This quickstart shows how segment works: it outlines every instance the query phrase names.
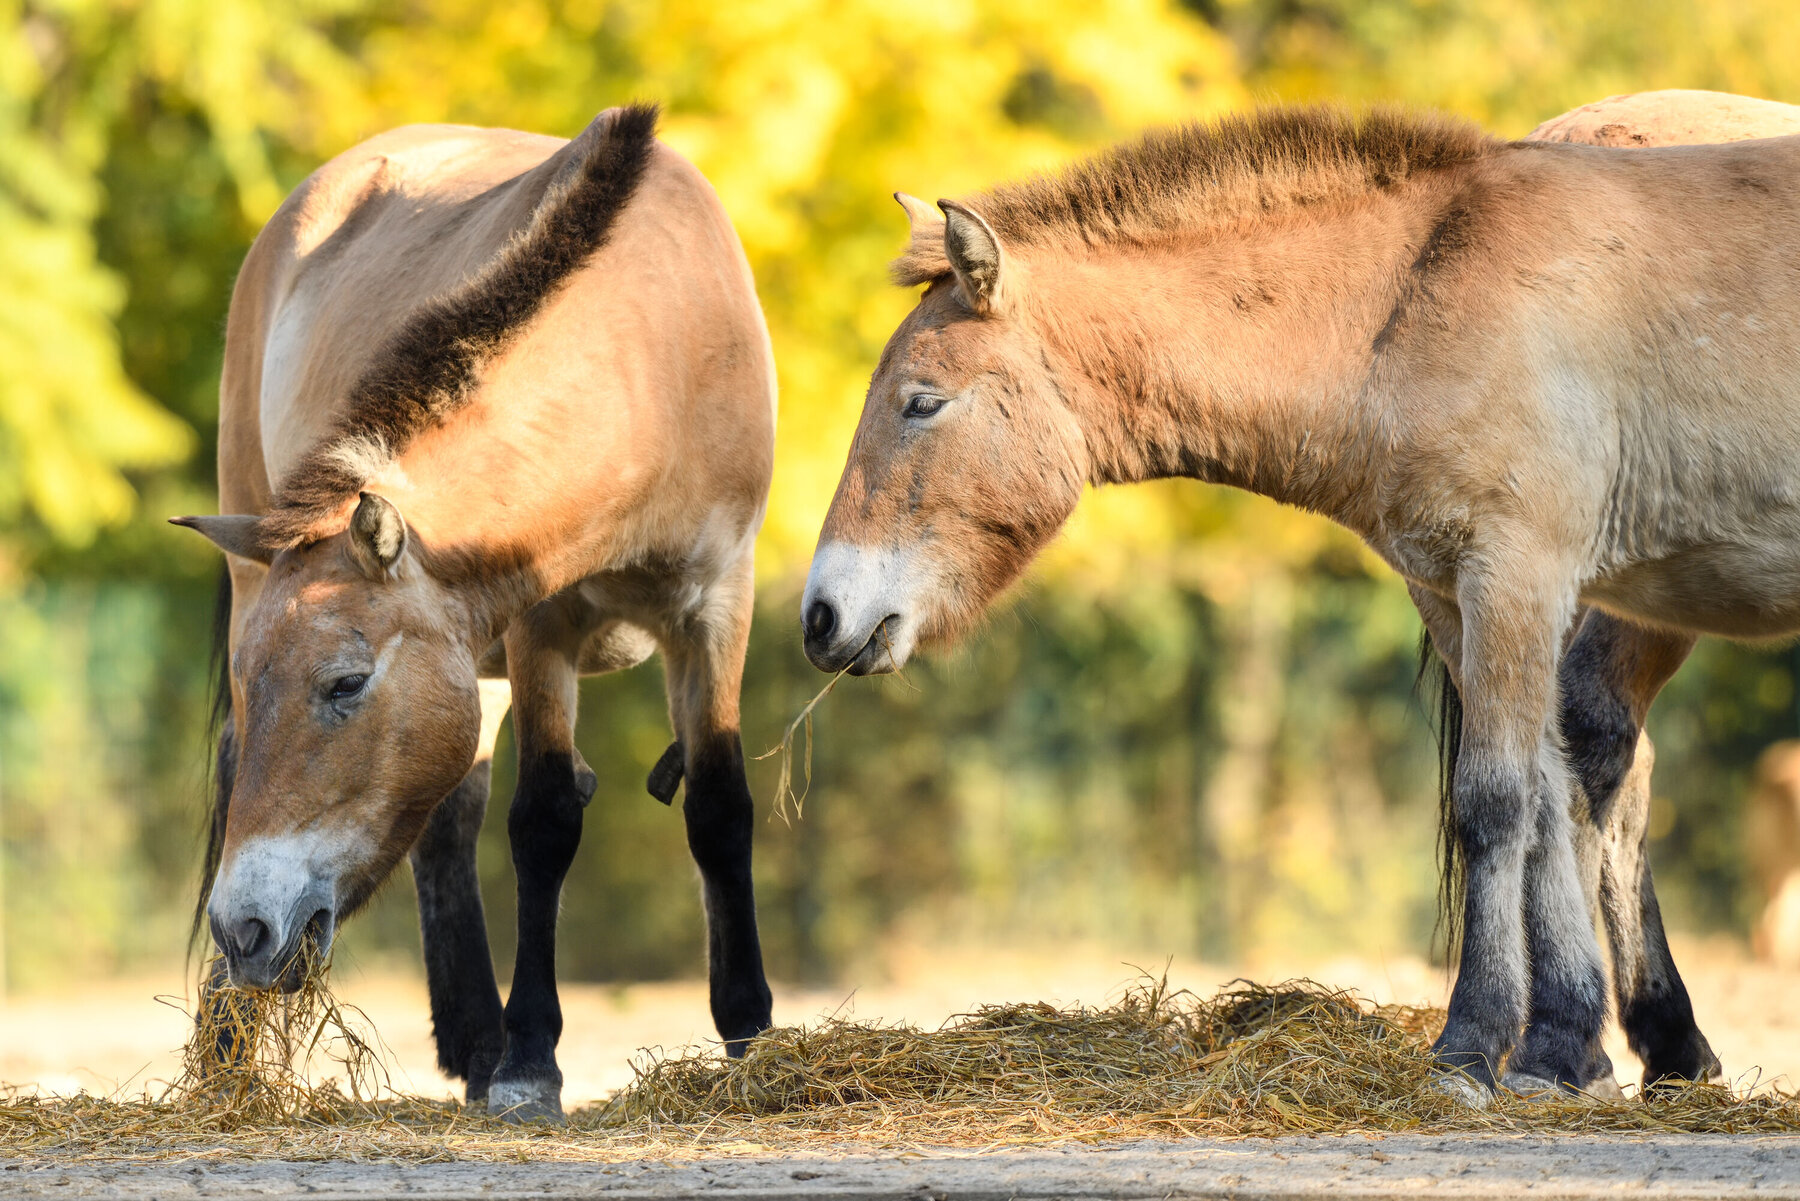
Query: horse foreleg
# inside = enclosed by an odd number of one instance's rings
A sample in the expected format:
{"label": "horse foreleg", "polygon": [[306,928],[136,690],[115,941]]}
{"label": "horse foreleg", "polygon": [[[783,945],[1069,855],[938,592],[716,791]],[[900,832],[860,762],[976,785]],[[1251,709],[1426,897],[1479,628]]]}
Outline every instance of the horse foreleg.
{"label": "horse foreleg", "polygon": [[729,1055],[741,1056],[747,1039],[770,1027],[772,998],[764,974],[756,918],[752,874],[754,804],[747,782],[739,732],[739,693],[752,604],[748,560],[725,586],[734,589],[733,603],[718,625],[693,621],[665,635],[665,650],[672,719],[685,756],[686,795],[683,808],[690,850],[701,874],[708,933],[709,988],[712,1015]]}
{"label": "horse foreleg", "polygon": [[[1535,989],[1545,997],[1557,1044],[1588,1045],[1605,1017],[1604,981],[1597,944],[1586,915],[1568,827],[1569,780],[1554,730],[1557,663],[1565,630],[1573,613],[1573,589],[1540,571],[1530,556],[1506,564],[1491,559],[1480,574],[1471,571],[1459,586],[1464,723],[1453,787],[1453,827],[1466,870],[1460,965],[1446,1026],[1434,1049],[1441,1064],[1490,1089],[1525,1020],[1527,998]],[[1527,944],[1527,905],[1534,907],[1536,943]]]}
{"label": "horse foreleg", "polygon": [[467,1103],[486,1102],[490,1079],[506,1046],[502,1006],[490,953],[476,861],[476,847],[489,799],[494,743],[511,698],[507,682],[486,680],[481,682],[482,722],[476,762],[457,788],[436,807],[410,856],[420,916],[421,936],[439,1068],[448,1076],[465,1080]]}
{"label": "horse foreleg", "polygon": [[557,607],[543,604],[520,619],[505,635],[519,760],[517,786],[508,815],[508,830],[517,885],[517,949],[511,989],[504,1011],[506,1049],[489,1085],[488,1108],[510,1120],[561,1119],[561,1076],[554,1053],[563,1027],[555,973],[555,939],[561,888],[581,837],[584,809],[597,785],[573,744],[577,678],[576,663],[582,631],[572,628]]}
{"label": "horse foreleg", "polygon": [[[1523,916],[1531,975],[1528,1021],[1519,1046],[1510,1059],[1502,1083],[1513,1091],[1532,1094],[1560,1087],[1582,1090],[1612,1087],[1612,1066],[1601,1045],[1606,1005],[1605,982],[1594,935],[1591,906],[1576,853],[1572,780],[1557,766],[1544,772],[1547,783],[1537,802],[1533,843],[1526,860]],[[1552,745],[1546,754],[1561,760],[1561,747]]]}

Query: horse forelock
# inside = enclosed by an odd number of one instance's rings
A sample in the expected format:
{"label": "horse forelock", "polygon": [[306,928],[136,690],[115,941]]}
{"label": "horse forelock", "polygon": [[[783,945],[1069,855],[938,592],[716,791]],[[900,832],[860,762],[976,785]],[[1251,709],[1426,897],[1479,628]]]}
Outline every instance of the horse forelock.
{"label": "horse forelock", "polygon": [[267,544],[279,548],[294,547],[334,533],[345,507],[363,486],[426,431],[441,425],[476,395],[484,369],[504,352],[568,281],[610,238],[619,216],[640,185],[653,153],[658,109],[652,104],[621,108],[580,156],[562,168],[529,220],[482,269],[450,293],[424,301],[385,344],[349,392],[330,433],[299,462],[284,481],[262,526]]}
{"label": "horse forelock", "polygon": [[[1254,216],[1393,186],[1417,174],[1476,159],[1507,145],[1463,120],[1436,113],[1379,107],[1358,114],[1332,105],[1270,107],[1208,123],[1195,122],[1155,131],[1056,171],[978,193],[962,202],[983,216],[1005,243],[1021,246],[1071,246],[1143,241],[1230,224]],[[917,230],[907,248],[890,264],[890,276],[901,287],[929,283],[951,273],[939,230]]]}

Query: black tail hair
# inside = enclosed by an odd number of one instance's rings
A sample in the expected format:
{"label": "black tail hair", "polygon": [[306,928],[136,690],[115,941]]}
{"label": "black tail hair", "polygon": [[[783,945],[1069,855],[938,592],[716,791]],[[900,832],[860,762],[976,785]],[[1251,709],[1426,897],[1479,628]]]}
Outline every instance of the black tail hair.
{"label": "black tail hair", "polygon": [[206,928],[206,908],[221,857],[235,765],[235,756],[229,650],[233,590],[229,567],[221,566],[212,623],[209,665],[213,688],[208,723],[208,744],[215,749],[205,823],[205,846],[189,938],[189,953],[201,945]]}
{"label": "black tail hair", "polygon": [[1466,878],[1456,831],[1454,784],[1462,732],[1463,708],[1460,694],[1442,657],[1437,653],[1427,632],[1421,634],[1415,687],[1424,697],[1438,747],[1438,781],[1439,799],[1438,854],[1440,872],[1437,922],[1433,936],[1444,935],[1445,963],[1455,963],[1460,948],[1463,902]]}

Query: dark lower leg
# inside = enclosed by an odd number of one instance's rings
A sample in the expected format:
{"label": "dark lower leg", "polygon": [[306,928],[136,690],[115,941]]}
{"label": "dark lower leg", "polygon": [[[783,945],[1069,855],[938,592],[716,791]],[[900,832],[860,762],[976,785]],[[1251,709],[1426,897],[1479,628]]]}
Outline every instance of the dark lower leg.
{"label": "dark lower leg", "polygon": [[1604,872],[1603,897],[1610,905],[1615,898],[1607,895],[1630,881],[1616,878],[1620,875],[1637,876],[1636,895],[1616,897],[1628,919],[1619,923],[1613,948],[1620,1019],[1629,1045],[1644,1063],[1644,1083],[1647,1088],[1671,1081],[1704,1081],[1718,1078],[1722,1066],[1698,1027],[1689,997],[1668,947],[1649,865],[1640,845],[1637,855],[1626,858],[1638,865],[1635,873]]}
{"label": "dark lower leg", "polygon": [[702,876],[708,935],[711,1012],[729,1055],[742,1055],[745,1040],[770,1027],[772,997],[764,976],[756,919],[752,874],[754,804],[746,782],[742,750],[736,730],[683,740],[687,747],[685,816],[690,849]]}
{"label": "dark lower leg", "polygon": [[485,1101],[490,1080],[503,1054],[505,1039],[501,1002],[489,948],[476,861],[476,845],[487,807],[492,761],[482,758],[449,796],[436,808],[410,856],[420,913],[421,935],[439,1067],[448,1075],[465,1080],[467,1101]]}
{"label": "dark lower leg", "polygon": [[561,1074],[554,1057],[562,1026],[555,972],[555,941],[561,887],[580,840],[583,808],[592,793],[591,776],[583,793],[575,756],[566,751],[521,755],[519,783],[509,814],[508,826],[518,890],[518,944],[511,990],[504,1012],[506,1040],[505,1055],[490,1084],[489,1109],[512,1110],[522,1117],[560,1116]]}
{"label": "dark lower leg", "polygon": [[1526,1032],[1508,1064],[1506,1084],[1529,1091],[1553,1084],[1581,1090],[1603,1075],[1610,1082],[1612,1066],[1600,1046],[1605,1016],[1605,979],[1593,933],[1591,910],[1582,888],[1572,842],[1566,791],[1554,778],[1539,797],[1536,837],[1526,860],[1524,898],[1525,933],[1531,972],[1530,1010]]}
{"label": "dark lower leg", "polygon": [[1463,930],[1458,976],[1449,1002],[1447,1025],[1433,1048],[1439,1063],[1491,1088],[1524,1020],[1528,972],[1522,920],[1522,881],[1528,834],[1525,820],[1531,798],[1524,779],[1498,766],[1482,766],[1465,751],[1455,783],[1456,832],[1466,867]]}
{"label": "dark lower leg", "polygon": [[1696,1024],[1691,1004],[1666,943],[1648,857],[1648,827],[1654,750],[1642,727],[1652,701],[1692,648],[1691,638],[1641,628],[1597,612],[1586,615],[1561,669],[1561,726],[1579,782],[1588,797],[1598,851],[1598,901],[1610,948],[1619,1017],[1633,1051],[1644,1061],[1646,1085],[1668,1078],[1707,1079],[1718,1073],[1718,1062]]}

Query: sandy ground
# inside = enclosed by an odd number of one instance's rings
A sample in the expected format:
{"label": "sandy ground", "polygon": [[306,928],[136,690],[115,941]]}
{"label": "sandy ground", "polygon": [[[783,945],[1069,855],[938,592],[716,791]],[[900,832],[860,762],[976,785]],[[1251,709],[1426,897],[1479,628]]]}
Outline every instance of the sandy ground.
{"label": "sandy ground", "polygon": [[1800,1198],[1800,1140],[1683,1135],[1651,1139],[1391,1136],[1380,1140],[1352,1136],[1224,1142],[1205,1140],[1010,1151],[989,1154],[752,1156],[683,1163],[639,1162],[604,1167],[550,1164],[162,1163],[86,1163],[22,1165],[0,1161],[0,1199],[45,1196],[91,1198],[305,1198],[320,1201],[406,1196],[438,1199],[600,1197],[630,1199],[711,1197],[942,1201],[1024,1201],[1035,1198],[1407,1199],[1444,1198]]}
{"label": "sandy ground", "polygon": [[[178,969],[164,977],[110,981],[69,993],[15,997],[0,1001],[0,1082],[51,1092],[138,1093],[172,1077],[187,1028]],[[1133,964],[1162,968],[1163,961],[1079,947],[1049,953],[901,948],[891,950],[867,982],[832,990],[776,986],[776,1021],[793,1025],[841,1011],[866,1020],[905,1021],[928,1027],[983,1003],[1016,1000],[1101,1003],[1114,997],[1134,975]],[[1800,975],[1753,963],[1735,943],[1685,940],[1675,946],[1702,1026],[1735,1081],[1793,1087],[1800,1074]],[[599,1099],[630,1080],[630,1060],[644,1048],[677,1049],[713,1040],[703,981],[653,984],[563,986],[565,1031],[559,1052],[568,1107]],[[454,1095],[455,1087],[435,1071],[423,982],[405,971],[365,969],[349,962],[334,972],[339,997],[364,1009],[388,1048],[395,1085],[424,1095]],[[1268,982],[1303,975],[1386,1002],[1441,1003],[1445,995],[1444,973],[1416,959],[1290,962],[1266,957],[1230,967],[1176,960],[1169,966],[1170,983],[1205,993],[1240,975]],[[1615,1029],[1610,1048],[1622,1083],[1636,1080],[1639,1069]],[[174,994],[173,1004],[158,1003],[157,994]]]}

